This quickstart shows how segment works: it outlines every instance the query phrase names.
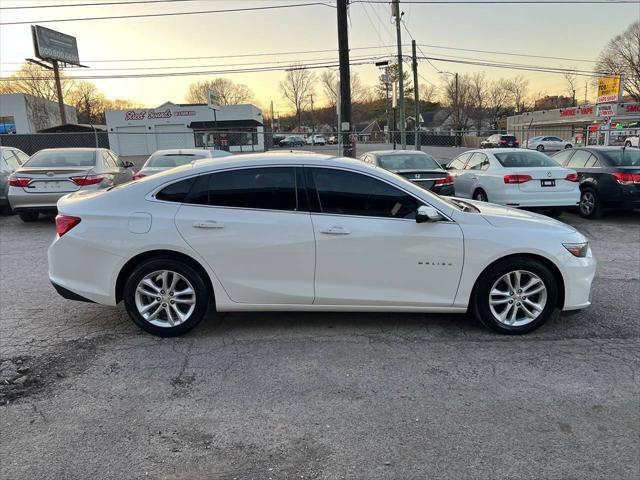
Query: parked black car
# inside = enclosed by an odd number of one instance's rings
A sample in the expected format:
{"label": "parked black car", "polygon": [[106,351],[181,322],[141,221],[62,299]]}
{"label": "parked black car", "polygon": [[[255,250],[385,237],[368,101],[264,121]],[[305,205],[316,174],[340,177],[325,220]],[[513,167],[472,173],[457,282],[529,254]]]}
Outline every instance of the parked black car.
{"label": "parked black car", "polygon": [[640,209],[640,150],[634,148],[620,147],[580,147],[559,152],[552,157],[564,167],[576,170],[580,184],[581,196],[579,206],[579,214],[586,218],[599,218],[606,209]]}
{"label": "parked black car", "polygon": [[439,195],[453,196],[455,193],[453,182],[453,178],[432,156],[424,152],[412,150],[389,150],[387,151],[374,151],[363,154],[358,158],[364,162],[369,163],[385,169],[397,174],[418,185]]}
{"label": "parked black car", "polygon": [[280,147],[289,147],[302,146],[306,145],[306,142],[304,138],[300,136],[291,135],[286,137],[279,142]]}
{"label": "parked black car", "polygon": [[519,148],[519,142],[514,135],[509,135],[495,134],[490,136],[481,142],[481,148]]}

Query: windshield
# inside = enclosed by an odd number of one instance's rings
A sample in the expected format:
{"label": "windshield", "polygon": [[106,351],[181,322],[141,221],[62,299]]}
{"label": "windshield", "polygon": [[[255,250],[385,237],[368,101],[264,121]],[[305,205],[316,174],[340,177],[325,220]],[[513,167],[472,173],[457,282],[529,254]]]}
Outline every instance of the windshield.
{"label": "windshield", "polygon": [[96,158],[95,151],[90,150],[84,151],[58,150],[51,150],[47,151],[40,151],[33,155],[23,166],[28,167],[41,167],[45,168],[58,167],[86,167],[95,166],[96,162]]}
{"label": "windshield", "polygon": [[150,157],[145,167],[160,168],[170,168],[186,164],[192,161],[201,159],[208,158],[206,155],[190,154],[164,154]]}
{"label": "windshield", "polygon": [[378,157],[378,162],[381,167],[390,170],[402,170],[425,169],[441,169],[438,163],[431,157],[425,154],[424,155],[414,154],[394,154],[390,155],[383,155]]}
{"label": "windshield", "polygon": [[601,154],[614,166],[631,166],[640,167],[640,150],[636,149],[624,148],[626,149],[610,150],[602,151]]}
{"label": "windshield", "polygon": [[517,168],[540,167],[555,167],[560,166],[557,162],[546,155],[542,153],[530,151],[512,151],[514,152],[496,153],[494,154],[495,158],[499,161],[502,166],[506,168]]}

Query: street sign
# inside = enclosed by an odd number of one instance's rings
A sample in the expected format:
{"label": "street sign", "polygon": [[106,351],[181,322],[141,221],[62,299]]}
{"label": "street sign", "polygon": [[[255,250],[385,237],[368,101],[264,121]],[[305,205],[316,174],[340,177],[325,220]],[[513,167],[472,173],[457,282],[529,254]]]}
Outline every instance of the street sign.
{"label": "street sign", "polygon": [[216,110],[220,108],[219,96],[217,92],[210,90],[207,91],[207,95],[208,105],[210,109]]}
{"label": "street sign", "polygon": [[606,103],[617,102],[621,100],[622,86],[622,77],[618,74],[613,76],[600,78],[598,82],[598,94],[596,103]]}
{"label": "street sign", "polygon": [[69,64],[80,65],[79,57],[76,38],[38,25],[32,25],[32,34],[35,56],[41,59],[51,61],[58,61]]}

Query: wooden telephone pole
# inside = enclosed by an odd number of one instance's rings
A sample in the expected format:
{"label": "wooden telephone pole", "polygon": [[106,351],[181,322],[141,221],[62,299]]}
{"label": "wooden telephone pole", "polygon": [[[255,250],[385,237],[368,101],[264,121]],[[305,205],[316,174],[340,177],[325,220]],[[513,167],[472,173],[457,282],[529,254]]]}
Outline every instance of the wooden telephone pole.
{"label": "wooden telephone pole", "polygon": [[352,143],[350,134],[351,130],[351,100],[349,47],[348,38],[348,0],[337,0],[337,13],[338,35],[339,57],[340,85],[340,113],[339,134],[342,138],[342,156],[355,157],[356,153]]}

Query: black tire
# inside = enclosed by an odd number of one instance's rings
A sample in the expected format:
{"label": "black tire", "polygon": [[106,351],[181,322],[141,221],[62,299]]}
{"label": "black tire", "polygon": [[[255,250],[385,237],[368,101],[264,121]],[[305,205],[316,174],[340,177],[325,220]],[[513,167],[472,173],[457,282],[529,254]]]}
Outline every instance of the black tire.
{"label": "black tire", "polygon": [[536,147],[536,150],[540,152],[544,152],[545,150],[545,149],[544,145],[541,145],[541,144]]}
{"label": "black tire", "polygon": [[589,188],[584,188],[581,193],[580,202],[578,208],[579,213],[583,218],[592,219],[596,219],[602,217],[603,213],[603,206],[598,194],[595,189]]}
{"label": "black tire", "polygon": [[553,218],[558,218],[562,215],[563,211],[563,209],[559,208],[555,209],[552,209],[542,212],[546,215]]}
{"label": "black tire", "polygon": [[[556,278],[544,264],[534,259],[523,257],[511,257],[496,263],[483,272],[476,282],[472,299],[472,309],[477,319],[485,326],[501,334],[512,335],[526,334],[538,328],[558,312],[558,286]],[[503,275],[517,270],[533,273],[543,282],[546,288],[546,302],[542,310],[537,317],[528,323],[521,325],[508,325],[498,320],[494,315],[489,304],[490,292],[494,285]]]}
{"label": "black tire", "polygon": [[[143,262],[133,270],[125,284],[123,294],[126,310],[135,324],[146,332],[159,337],[173,337],[182,335],[192,330],[206,316],[211,295],[205,281],[197,270],[185,262],[168,257],[161,257]],[[160,326],[152,324],[141,315],[136,305],[136,290],[140,281],[147,275],[160,270],[165,270],[177,273],[189,281],[195,293],[195,307],[192,313],[184,322],[174,326]]]}
{"label": "black tire", "polygon": [[33,211],[29,210],[27,211],[23,211],[19,212],[19,216],[22,221],[28,223],[37,221],[39,217],[39,212],[37,211]]}
{"label": "black tire", "polygon": [[481,189],[477,189],[474,193],[473,195],[473,199],[478,201],[485,202],[489,202],[488,197],[485,191]]}
{"label": "black tire", "polygon": [[625,147],[630,147],[632,146],[631,142],[625,142]]}
{"label": "black tire", "polygon": [[570,149],[574,147],[570,144],[566,144],[568,145],[565,145],[565,149]]}

